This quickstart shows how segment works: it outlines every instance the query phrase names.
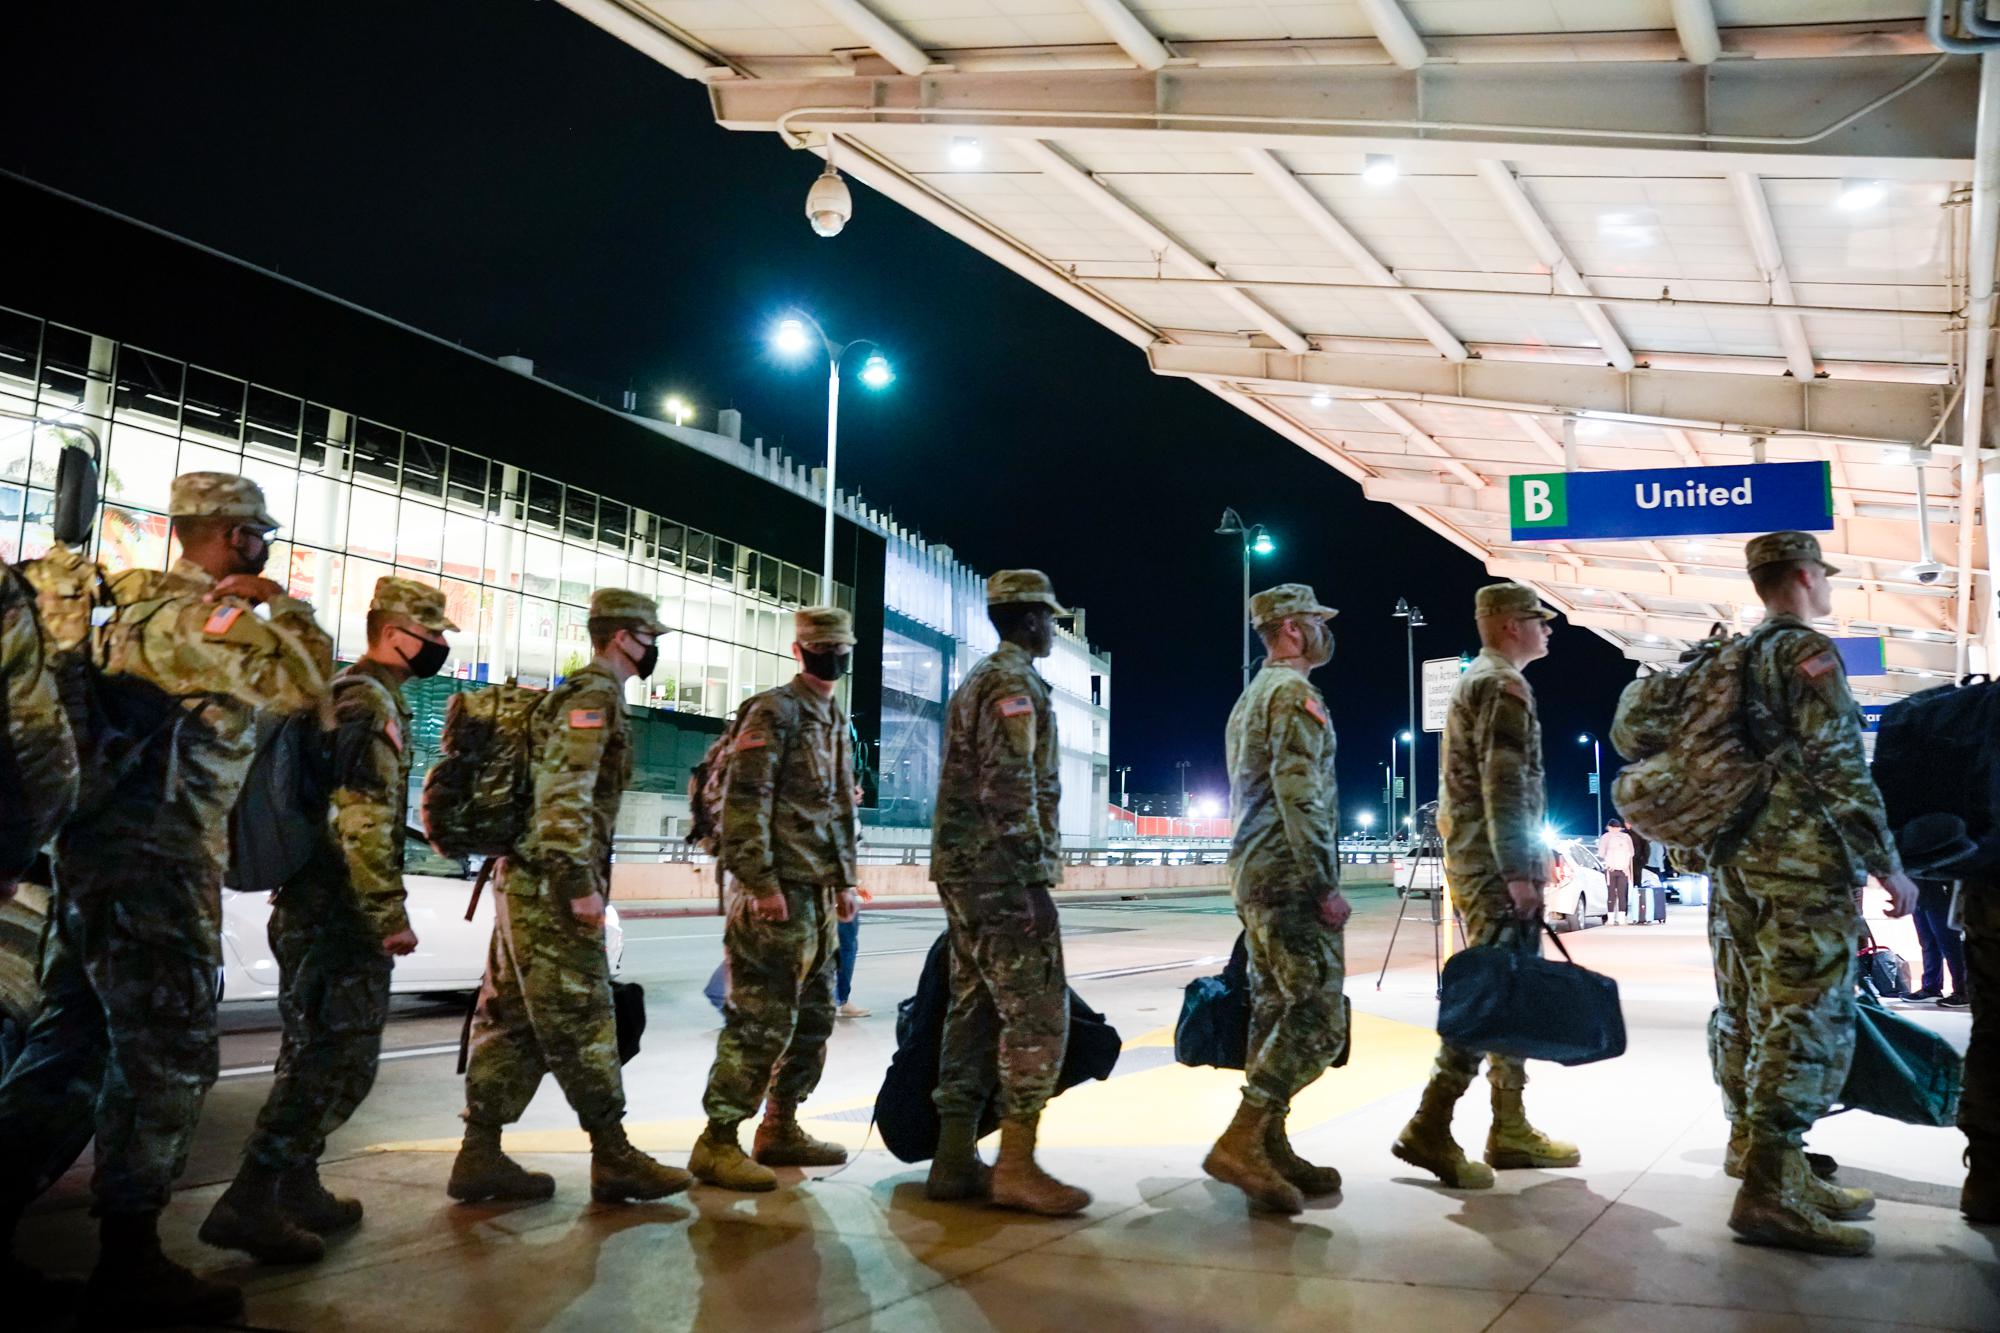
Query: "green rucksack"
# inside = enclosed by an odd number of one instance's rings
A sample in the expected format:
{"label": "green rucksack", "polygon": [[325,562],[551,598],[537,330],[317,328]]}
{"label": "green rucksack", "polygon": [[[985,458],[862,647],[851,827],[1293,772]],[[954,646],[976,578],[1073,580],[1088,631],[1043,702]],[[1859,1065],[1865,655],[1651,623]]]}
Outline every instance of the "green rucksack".
{"label": "green rucksack", "polygon": [[506,682],[452,695],[440,737],[440,757],[425,775],[419,808],[427,839],[441,855],[456,858],[473,856],[496,857],[511,853],[523,835],[532,793],[532,722],[546,692]]}
{"label": "green rucksack", "polygon": [[1724,855],[1762,809],[1773,775],[1772,758],[1755,738],[1745,710],[1745,679],[1762,628],[1743,636],[1718,634],[1695,645],[1680,660],[1679,668],[1635,679],[1621,694],[1610,735],[1620,754],[1634,761],[1619,771],[1612,784],[1613,803],[1631,828],[1648,839],[1704,858]]}

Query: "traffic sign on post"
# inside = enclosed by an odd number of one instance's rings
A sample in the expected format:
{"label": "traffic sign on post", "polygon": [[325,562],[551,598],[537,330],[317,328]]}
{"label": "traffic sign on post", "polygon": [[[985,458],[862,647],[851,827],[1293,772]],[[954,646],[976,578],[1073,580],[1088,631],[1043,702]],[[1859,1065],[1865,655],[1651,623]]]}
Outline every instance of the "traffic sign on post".
{"label": "traffic sign on post", "polygon": [[1822,532],[1833,528],[1830,464],[1818,461],[1668,469],[1566,472],[1520,475],[1509,478],[1510,529],[1513,541],[1636,539],[1677,536],[1755,533],[1788,529]]}
{"label": "traffic sign on post", "polygon": [[1426,660],[1422,665],[1422,730],[1427,733],[1443,732],[1452,693],[1467,664],[1461,657]]}

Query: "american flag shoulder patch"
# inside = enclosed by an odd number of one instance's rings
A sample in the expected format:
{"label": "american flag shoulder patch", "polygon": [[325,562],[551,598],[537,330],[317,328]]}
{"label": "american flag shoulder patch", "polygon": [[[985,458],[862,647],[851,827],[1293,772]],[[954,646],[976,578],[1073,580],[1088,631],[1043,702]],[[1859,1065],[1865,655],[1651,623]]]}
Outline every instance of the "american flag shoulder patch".
{"label": "american flag shoulder patch", "polygon": [[241,606],[226,605],[217,607],[204,623],[203,633],[212,636],[220,636],[228,632],[243,613]]}
{"label": "american flag shoulder patch", "polygon": [[1327,715],[1319,700],[1308,698],[1305,702],[1305,708],[1320,724],[1327,725],[1328,721]]}
{"label": "american flag shoulder patch", "polygon": [[999,714],[1004,717],[1013,717],[1031,714],[1034,710],[1032,700],[1026,695],[1017,695],[1000,700],[998,706]]}
{"label": "american flag shoulder patch", "polygon": [[735,745],[734,749],[739,752],[762,748],[768,746],[768,736],[760,731],[747,731],[741,735]]}
{"label": "american flag shoulder patch", "polygon": [[1836,667],[1839,659],[1836,652],[1826,651],[1818,654],[1800,664],[1799,670],[1809,678],[1816,679]]}
{"label": "american flag shoulder patch", "polygon": [[579,708],[570,710],[568,717],[568,724],[571,729],[601,729],[605,724],[604,710]]}

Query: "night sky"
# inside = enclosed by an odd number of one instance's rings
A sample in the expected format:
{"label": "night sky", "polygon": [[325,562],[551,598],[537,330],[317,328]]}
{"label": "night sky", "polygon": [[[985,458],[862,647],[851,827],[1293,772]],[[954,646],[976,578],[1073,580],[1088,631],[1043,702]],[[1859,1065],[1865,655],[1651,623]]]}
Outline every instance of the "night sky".
{"label": "night sky", "polygon": [[[1152,376],[1138,350],[855,181],[856,217],[837,239],[813,236],[801,209],[819,159],[713,125],[704,92],[547,0],[419,0],[310,6],[214,0],[201,6],[38,0],[9,8],[11,58],[0,76],[0,165],[493,355],[527,354],[548,377],[614,404],[628,386],[654,411],[671,390],[689,397],[708,428],[718,407],[740,408],[745,431],[814,464],[824,453],[824,372],[780,366],[764,350],[769,322],[790,303],[810,308],[837,339],[873,338],[891,355],[900,378],[879,397],[852,385],[843,395],[841,482],[980,569],[1043,567],[1113,662],[1113,765],[1132,765],[1133,792],[1177,790],[1176,760],[1189,759],[1194,790],[1224,793],[1221,730],[1240,680],[1240,564],[1233,540],[1212,534],[1225,503],[1272,529],[1281,549],[1254,570],[1254,586],[1304,580],[1341,611],[1336,662],[1318,675],[1339,732],[1345,820],[1380,805],[1382,763],[1405,714],[1405,631],[1389,613],[1400,595],[1424,608],[1418,659],[1476,651],[1472,591],[1487,579],[1475,560],[1193,384]],[[1553,810],[1579,832],[1592,821],[1579,729],[1603,733],[1631,665],[1594,634],[1560,626],[1551,658],[1528,671],[1543,704]],[[1424,746],[1423,798],[1434,794],[1435,738]],[[700,522],[698,496],[676,514]]]}

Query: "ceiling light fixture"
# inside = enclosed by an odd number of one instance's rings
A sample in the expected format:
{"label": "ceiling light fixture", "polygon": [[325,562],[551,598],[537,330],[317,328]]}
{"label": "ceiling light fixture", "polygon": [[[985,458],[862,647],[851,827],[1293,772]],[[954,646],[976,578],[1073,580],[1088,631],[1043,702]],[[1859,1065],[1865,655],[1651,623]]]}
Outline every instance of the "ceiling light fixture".
{"label": "ceiling light fixture", "polygon": [[1398,177],[1399,171],[1397,160],[1392,154],[1369,153],[1365,155],[1362,179],[1372,185],[1380,187],[1390,184]]}
{"label": "ceiling light fixture", "polygon": [[976,168],[983,161],[983,150],[977,138],[958,136],[952,139],[948,154],[951,165],[964,169]]}
{"label": "ceiling light fixture", "polygon": [[1854,212],[1872,208],[1883,202],[1887,193],[1885,184],[1879,180],[1848,179],[1842,182],[1841,190],[1836,200],[1836,206],[1842,211]]}

